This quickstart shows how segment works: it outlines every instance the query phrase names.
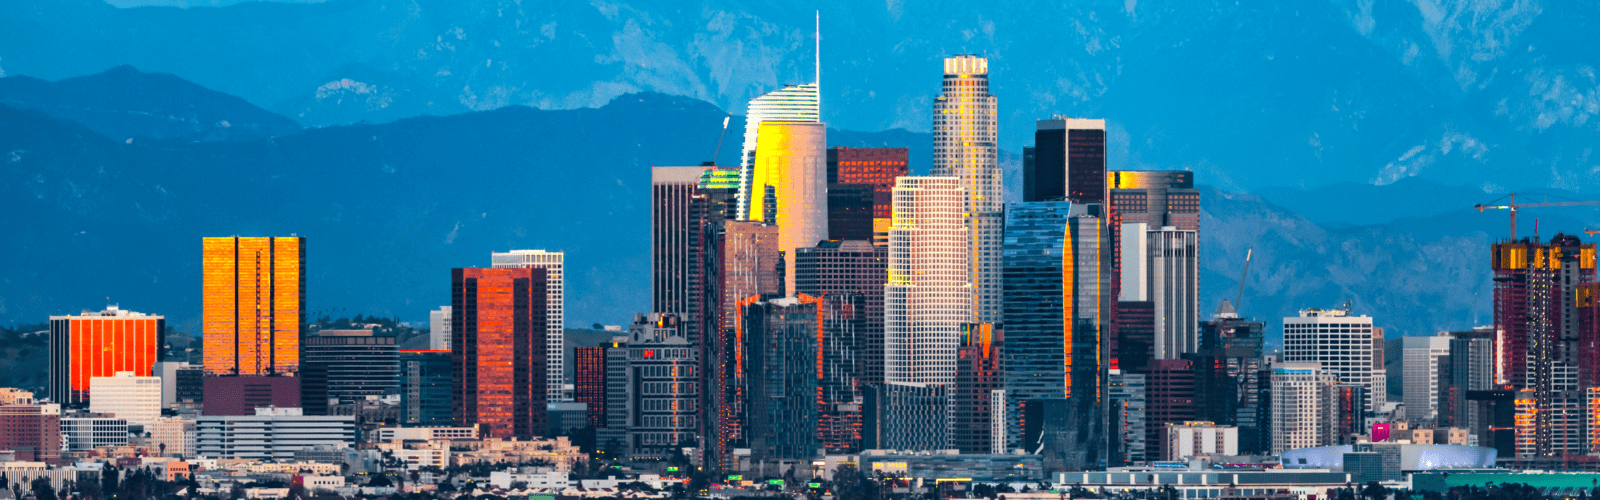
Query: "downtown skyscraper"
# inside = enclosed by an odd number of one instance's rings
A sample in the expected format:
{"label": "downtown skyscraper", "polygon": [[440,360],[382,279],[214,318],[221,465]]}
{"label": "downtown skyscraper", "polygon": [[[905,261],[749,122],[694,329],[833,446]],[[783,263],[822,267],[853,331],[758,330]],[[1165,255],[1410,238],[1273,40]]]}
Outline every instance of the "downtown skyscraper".
{"label": "downtown skyscraper", "polygon": [[547,431],[546,419],[547,399],[546,366],[547,270],[540,268],[460,268],[452,270],[452,317],[453,421],[459,427],[480,427],[480,436],[500,438],[544,436]]}
{"label": "downtown skyscraper", "polygon": [[565,385],[564,313],[563,289],[564,285],[564,251],[530,250],[513,250],[509,252],[493,252],[491,258],[492,268],[538,268],[546,270],[547,291],[546,340],[547,346],[546,363],[549,401],[566,401],[571,399],[571,389]]}
{"label": "downtown skyscraper", "polygon": [[989,93],[987,58],[970,55],[945,58],[942,91],[933,104],[933,161],[930,175],[937,177],[956,177],[963,192],[963,221],[969,242],[965,259],[971,291],[968,323],[998,323],[1001,317],[1001,286],[1004,192],[997,154],[997,97]]}
{"label": "downtown skyscraper", "polygon": [[756,160],[761,124],[767,122],[803,123],[807,122],[820,123],[820,95],[818,83],[798,85],[787,85],[781,89],[766,93],[751,100],[748,104],[741,160],[735,220],[753,220],[749,209],[760,200],[762,194],[754,189],[756,174]]}
{"label": "downtown skyscraper", "polygon": [[305,319],[304,297],[305,240],[300,237],[223,237],[203,239],[202,265],[204,360],[205,373],[217,375],[292,375],[298,372],[300,328]]}
{"label": "downtown skyscraper", "polygon": [[955,381],[956,357],[962,324],[970,323],[973,286],[968,277],[968,250],[970,242],[963,215],[966,193],[958,177],[905,176],[898,179],[894,194],[894,222],[889,231],[888,278],[885,290],[884,381],[890,383],[931,384],[949,385]]}
{"label": "downtown skyscraper", "polygon": [[752,196],[749,220],[776,224],[779,229],[779,250],[784,253],[785,271],[784,278],[785,294],[794,296],[794,257],[797,248],[809,248],[828,238],[828,197],[826,177],[826,126],[818,122],[763,122],[761,126],[751,187]]}

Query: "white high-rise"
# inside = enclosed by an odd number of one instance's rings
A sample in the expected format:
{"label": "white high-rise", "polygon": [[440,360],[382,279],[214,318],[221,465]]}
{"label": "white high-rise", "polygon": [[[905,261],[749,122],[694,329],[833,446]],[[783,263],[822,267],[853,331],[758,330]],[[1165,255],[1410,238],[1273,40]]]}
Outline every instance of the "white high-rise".
{"label": "white high-rise", "polygon": [[795,296],[796,248],[813,248],[819,241],[828,239],[827,170],[826,129],[825,124],[810,122],[769,122],[761,123],[752,193],[751,220],[776,223],[779,233],[778,243],[786,261],[785,290],[788,296]]}
{"label": "white high-rise", "polygon": [[1366,388],[1367,398],[1365,412],[1377,412],[1385,401],[1384,381],[1375,377],[1373,340],[1374,336],[1373,319],[1368,316],[1350,316],[1348,310],[1303,309],[1299,313],[1299,317],[1284,317],[1284,337],[1283,356],[1286,363],[1318,363],[1324,372],[1331,374],[1341,383],[1359,384]]}
{"label": "white high-rise", "polygon": [[[1145,287],[1154,306],[1155,313],[1153,344],[1154,359],[1179,359],[1182,354],[1199,352],[1198,324],[1203,320],[1199,317],[1198,303],[1199,287],[1198,232],[1181,230],[1171,226],[1146,231],[1145,260],[1142,272],[1149,280]],[[1129,256],[1125,252],[1123,259],[1128,263]],[[1124,233],[1124,242],[1132,236]]]}
{"label": "white high-rise", "polygon": [[1439,359],[1450,354],[1450,337],[1446,332],[1435,336],[1423,337],[1403,337],[1403,401],[1405,405],[1407,418],[1412,421],[1432,420],[1437,417],[1439,386]]}
{"label": "white high-rise", "polygon": [[430,311],[429,350],[451,350],[451,306],[447,305]]}
{"label": "white high-rise", "polygon": [[956,357],[961,325],[970,320],[972,285],[969,279],[967,230],[963,220],[965,192],[958,177],[905,176],[897,179],[893,194],[893,223],[889,231],[888,280],[885,289],[885,381],[898,383],[953,384],[956,376]]}
{"label": "white high-rise", "polygon": [[112,414],[118,419],[145,426],[152,425],[161,414],[162,390],[161,378],[153,376],[137,376],[131,371],[122,371],[110,377],[91,377],[90,382],[90,400],[89,411],[97,413]]}
{"label": "white high-rise", "polygon": [[1272,454],[1279,454],[1288,450],[1329,445],[1328,434],[1329,388],[1337,383],[1337,378],[1324,371],[1324,367],[1316,363],[1283,363],[1272,366],[1271,385],[1271,416]]}
{"label": "white high-rise", "polygon": [[564,252],[539,250],[513,250],[505,253],[497,252],[492,253],[492,268],[541,268],[546,270],[548,289],[547,312],[547,363],[548,397],[550,401],[567,401],[571,399],[571,385],[566,383],[564,368],[564,310],[563,287]]}
{"label": "white high-rise", "polygon": [[989,92],[987,58],[970,55],[961,55],[944,59],[943,91],[933,104],[933,151],[932,176],[957,177],[964,192],[964,222],[968,229],[968,256],[964,261],[969,268],[969,279],[972,286],[969,308],[970,322],[997,323],[1001,321],[1001,286],[1004,207],[1002,176],[997,157],[997,98]]}
{"label": "white high-rise", "polygon": [[798,85],[787,85],[783,88],[759,96],[751,100],[748,105],[741,157],[739,187],[737,195],[737,220],[750,220],[750,209],[753,203],[759,202],[761,194],[752,192],[755,176],[755,163],[760,127],[763,122],[820,122],[820,96],[818,83]]}

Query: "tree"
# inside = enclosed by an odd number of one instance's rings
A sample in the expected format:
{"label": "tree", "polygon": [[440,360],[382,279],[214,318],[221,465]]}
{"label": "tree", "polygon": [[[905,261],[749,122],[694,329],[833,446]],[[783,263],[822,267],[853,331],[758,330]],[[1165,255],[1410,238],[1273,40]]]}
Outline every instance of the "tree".
{"label": "tree", "polygon": [[113,495],[119,491],[119,471],[113,466],[108,463],[101,469],[101,493],[108,495]]}
{"label": "tree", "polygon": [[39,477],[34,479],[31,483],[31,491],[37,500],[52,500],[56,498],[56,491],[47,478],[43,477]]}

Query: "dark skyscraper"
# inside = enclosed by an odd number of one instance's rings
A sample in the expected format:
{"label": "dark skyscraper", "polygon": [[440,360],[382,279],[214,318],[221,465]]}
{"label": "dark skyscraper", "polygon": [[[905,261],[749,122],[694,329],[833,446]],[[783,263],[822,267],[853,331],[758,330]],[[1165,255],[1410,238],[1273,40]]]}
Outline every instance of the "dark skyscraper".
{"label": "dark skyscraper", "polygon": [[498,438],[530,438],[544,435],[548,428],[546,418],[547,391],[545,360],[547,303],[546,270],[539,268],[457,268],[452,271],[452,337],[454,421],[456,426],[480,428],[480,436]]}
{"label": "dark skyscraper", "polygon": [[883,341],[884,285],[887,280],[887,247],[872,245],[864,241],[828,241],[819,243],[815,248],[797,248],[796,263],[796,292],[814,296],[842,293],[857,293],[862,294],[865,306],[860,342],[862,365],[860,374],[862,384],[883,383]]}
{"label": "dark skyscraper", "polygon": [[575,400],[586,404],[586,420],[588,427],[598,428],[606,426],[605,396],[606,358],[605,351],[610,342],[601,347],[578,347],[574,349],[574,360]]}
{"label": "dark skyscraper", "polygon": [[892,191],[897,177],[909,175],[908,158],[908,148],[854,148],[841,147],[828,149],[827,182],[831,184],[867,184],[873,186],[873,219],[887,219],[892,217]]}
{"label": "dark skyscraper", "polygon": [[818,345],[821,372],[818,377],[818,427],[819,445],[832,454],[856,453],[860,451],[861,413],[859,405],[863,369],[866,363],[863,350],[864,334],[868,327],[867,295],[853,292],[834,292],[822,296],[819,304],[821,329]]}
{"label": "dark skyscraper", "polygon": [[1048,120],[1039,120],[1032,154],[1024,153],[1024,202],[1065,200],[1080,203],[1099,203],[1103,201],[1106,173],[1105,121],[1101,119],[1076,119],[1057,116]]}
{"label": "dark skyscraper", "polygon": [[[1169,226],[1174,231],[1199,231],[1200,200],[1198,191],[1194,189],[1193,173],[1186,171],[1113,171],[1106,173],[1106,239],[1101,247],[1106,271],[1107,288],[1112,300],[1104,301],[1103,321],[1111,326],[1108,336],[1112,346],[1112,366],[1122,366],[1121,358],[1130,347],[1121,345],[1126,336],[1121,333],[1125,325],[1135,330],[1129,334],[1143,335],[1147,328],[1143,325],[1120,317],[1125,302],[1150,302],[1149,331],[1152,352],[1145,359],[1175,359],[1184,352],[1169,352],[1163,355],[1155,349],[1158,334],[1156,321],[1162,319],[1162,311],[1170,309],[1198,312],[1198,307],[1190,304],[1174,304],[1172,300],[1197,301],[1192,294],[1178,294],[1160,303],[1151,283],[1149,232],[1161,232]],[[1169,332],[1164,337],[1187,337],[1187,331]],[[1129,339],[1134,343],[1144,342],[1144,338]],[[1123,234],[1129,231],[1139,232],[1138,236]],[[1127,251],[1140,255],[1123,255]],[[1142,313],[1141,305],[1133,308]]]}
{"label": "dark skyscraper", "polygon": [[813,458],[818,448],[817,420],[818,400],[818,345],[819,333],[818,308],[820,299],[802,294],[796,298],[780,298],[745,305],[743,336],[746,380],[744,408],[746,445],[751,451],[750,459],[754,462]]}
{"label": "dark skyscraper", "polygon": [[951,445],[965,454],[999,454],[1005,451],[1004,415],[996,415],[994,411],[997,392],[1005,390],[1001,354],[1003,343],[1003,331],[990,324],[963,324],[962,340],[958,352],[956,384],[952,391],[953,407]]}
{"label": "dark skyscraper", "polygon": [[407,426],[430,427],[444,427],[452,425],[452,417],[451,350],[405,350],[399,352],[401,400],[401,424]]}
{"label": "dark skyscraper", "polygon": [[1224,300],[1210,321],[1201,324],[1201,352],[1193,357],[1196,361],[1197,419],[1239,427],[1239,449],[1241,453],[1270,453],[1271,438],[1267,431],[1271,422],[1260,420],[1264,407],[1271,403],[1260,398],[1263,386],[1271,381],[1260,376],[1268,367],[1262,361],[1265,323],[1240,317],[1232,304]]}
{"label": "dark skyscraper", "polygon": [[371,330],[322,330],[304,339],[302,343],[301,366],[301,387],[302,407],[306,415],[327,415],[330,398],[338,400],[335,404],[350,404],[369,396],[381,396],[397,392],[399,372],[398,349],[393,336],[375,336]]}
{"label": "dark skyscraper", "polygon": [[[701,296],[698,292],[705,282],[703,263],[708,222],[712,207],[709,199],[699,188],[702,177],[710,167],[653,167],[651,173],[651,310],[676,314],[683,318],[695,317]],[[691,342],[697,341],[701,324],[691,321],[687,333]]]}
{"label": "dark skyscraper", "polygon": [[867,184],[828,184],[828,240],[854,240],[871,241],[873,234],[873,206],[874,186]]}
{"label": "dark skyscraper", "polygon": [[1173,359],[1152,361],[1146,376],[1147,385],[1146,416],[1146,458],[1167,457],[1166,443],[1167,424],[1179,424],[1195,419],[1195,399],[1196,383],[1193,362],[1186,360]]}

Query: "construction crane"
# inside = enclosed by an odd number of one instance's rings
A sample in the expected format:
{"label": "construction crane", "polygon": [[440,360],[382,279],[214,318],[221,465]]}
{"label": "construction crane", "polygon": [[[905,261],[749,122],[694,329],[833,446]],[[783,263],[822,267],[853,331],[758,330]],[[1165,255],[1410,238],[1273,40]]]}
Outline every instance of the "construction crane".
{"label": "construction crane", "polygon": [[1248,248],[1243,270],[1239,284],[1239,288],[1234,305],[1236,310],[1238,310],[1242,301],[1242,295],[1245,285],[1245,280],[1247,279],[1249,266],[1253,252],[1253,246]]}
{"label": "construction crane", "polygon": [[1509,193],[1509,203],[1502,205],[1488,205],[1480,204],[1473,206],[1481,212],[1487,209],[1506,209],[1510,211],[1510,235],[1512,240],[1516,240],[1517,215],[1517,211],[1522,208],[1569,206],[1600,205],[1600,200],[1557,202],[1521,203],[1516,203],[1516,193]]}

